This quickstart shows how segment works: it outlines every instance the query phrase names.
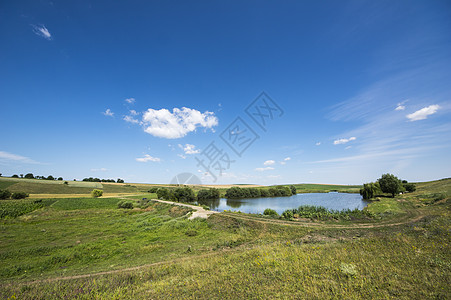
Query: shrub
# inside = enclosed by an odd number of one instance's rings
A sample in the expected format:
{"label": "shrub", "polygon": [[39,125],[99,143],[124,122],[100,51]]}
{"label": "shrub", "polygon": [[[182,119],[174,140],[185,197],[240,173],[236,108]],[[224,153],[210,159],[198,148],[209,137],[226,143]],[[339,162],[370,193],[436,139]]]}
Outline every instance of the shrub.
{"label": "shrub", "polygon": [[411,183],[403,183],[403,185],[406,191],[409,192],[413,192],[417,189],[416,188],[415,184]]}
{"label": "shrub", "polygon": [[194,202],[196,199],[194,192],[191,188],[187,187],[182,187],[184,188],[177,188],[174,190],[174,194],[177,201],[180,202]]}
{"label": "shrub", "polygon": [[293,218],[294,216],[293,210],[287,210],[282,213],[282,217],[285,219],[288,219],[289,220]]}
{"label": "shrub", "polygon": [[9,199],[11,196],[11,192],[8,190],[0,190],[0,199]]}
{"label": "shrub", "polygon": [[95,198],[100,197],[103,195],[103,190],[95,189],[91,192],[91,196]]}
{"label": "shrub", "polygon": [[148,192],[151,193],[157,193],[158,187],[153,187],[149,189]]}
{"label": "shrub", "polygon": [[28,193],[24,192],[14,192],[13,194],[12,192],[11,198],[14,199],[24,199],[28,197],[29,195]]}
{"label": "shrub", "polygon": [[133,209],[134,206],[132,202],[124,200],[120,200],[122,201],[119,201],[117,205],[118,205],[118,208],[127,209]]}
{"label": "shrub", "polygon": [[278,214],[275,210],[268,208],[264,210],[263,214],[269,216],[278,216]]}

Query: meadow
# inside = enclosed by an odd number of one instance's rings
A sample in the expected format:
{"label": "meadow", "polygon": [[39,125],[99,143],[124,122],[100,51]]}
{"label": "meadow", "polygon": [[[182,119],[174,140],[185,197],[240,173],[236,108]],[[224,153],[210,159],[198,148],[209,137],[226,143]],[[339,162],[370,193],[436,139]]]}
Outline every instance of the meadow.
{"label": "meadow", "polygon": [[[336,299],[449,299],[451,294],[451,227],[450,211],[451,179],[416,184],[418,191],[393,198],[384,197],[370,204],[367,209],[376,217],[370,220],[339,220],[301,219],[293,221],[239,213],[219,213],[205,219],[187,220],[191,209],[152,201],[139,207],[141,197],[152,198],[156,195],[144,193],[148,186],[103,184],[105,188],[110,185],[125,195],[114,197],[65,197],[67,190],[58,197],[17,200],[0,200],[0,260],[0,298],[5,299],[234,299],[242,298],[257,299],[279,298]],[[124,198],[135,203],[135,209],[119,209],[116,204]],[[43,194],[51,194],[52,185],[46,184],[38,189]],[[321,189],[309,184],[305,189]],[[337,186],[320,186],[327,190]],[[126,189],[136,189],[127,194]]]}

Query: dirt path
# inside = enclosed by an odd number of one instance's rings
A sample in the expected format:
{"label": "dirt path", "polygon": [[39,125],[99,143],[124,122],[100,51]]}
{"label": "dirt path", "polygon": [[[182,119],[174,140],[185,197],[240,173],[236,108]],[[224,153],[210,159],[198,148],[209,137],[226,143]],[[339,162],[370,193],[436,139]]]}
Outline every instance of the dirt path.
{"label": "dirt path", "polygon": [[196,218],[202,218],[206,219],[211,215],[220,212],[214,211],[206,210],[202,207],[183,203],[167,201],[164,200],[152,199],[152,201],[155,201],[168,204],[181,206],[188,207],[194,210],[193,214],[188,219],[192,220]]}

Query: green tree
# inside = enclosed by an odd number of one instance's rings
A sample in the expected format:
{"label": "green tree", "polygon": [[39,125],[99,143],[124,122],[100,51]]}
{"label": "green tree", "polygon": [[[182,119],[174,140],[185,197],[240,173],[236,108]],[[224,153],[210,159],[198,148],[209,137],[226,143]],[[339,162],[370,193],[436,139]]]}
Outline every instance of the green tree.
{"label": "green tree", "polygon": [[117,179],[117,183],[124,183],[124,180],[119,178]]}
{"label": "green tree", "polygon": [[406,183],[408,182],[404,183],[403,182],[403,186],[407,192],[413,192],[417,189],[416,188],[415,184],[411,183]]}
{"label": "green tree", "polygon": [[378,178],[378,182],[380,186],[382,192],[392,194],[392,198],[393,197],[397,194],[403,191],[404,189],[402,185],[401,180],[392,174],[383,174],[379,180]]}
{"label": "green tree", "polygon": [[55,180],[55,178],[51,175],[50,175],[45,179],[50,180]]}
{"label": "green tree", "polygon": [[264,210],[263,215],[272,216],[278,216],[278,214],[275,210],[268,208]]}
{"label": "green tree", "polygon": [[30,179],[34,179],[34,175],[31,173],[27,173],[25,176],[25,178]]}
{"label": "green tree", "polygon": [[56,180],[62,181],[64,179],[62,177],[58,177],[58,179]]}
{"label": "green tree", "polygon": [[13,194],[12,192],[11,198],[14,199],[24,199],[28,197],[29,195],[28,193],[24,192],[14,192]]}
{"label": "green tree", "polygon": [[194,192],[191,188],[187,187],[182,187],[184,188],[176,188],[174,191],[174,195],[177,201],[180,202],[194,202],[196,199]]}
{"label": "green tree", "polygon": [[20,177],[16,174],[12,175],[12,178],[18,178]]}
{"label": "green tree", "polygon": [[369,199],[374,198],[377,192],[381,190],[380,189],[379,183],[375,182],[377,183],[369,182],[371,183],[366,183],[364,184],[362,189],[360,189],[360,195],[362,195],[363,199]]}
{"label": "green tree", "polygon": [[296,195],[297,194],[297,190],[295,186],[294,185],[290,185],[290,188],[292,195]]}

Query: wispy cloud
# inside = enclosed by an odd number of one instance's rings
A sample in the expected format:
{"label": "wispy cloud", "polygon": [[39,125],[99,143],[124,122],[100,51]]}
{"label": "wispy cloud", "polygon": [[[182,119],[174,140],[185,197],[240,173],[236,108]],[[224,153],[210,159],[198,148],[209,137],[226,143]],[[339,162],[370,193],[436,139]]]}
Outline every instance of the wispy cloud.
{"label": "wispy cloud", "polygon": [[105,168],[104,168],[94,168],[89,171],[94,172],[104,172],[109,170]]}
{"label": "wispy cloud", "polygon": [[33,28],[33,32],[37,35],[42,37],[48,40],[52,40],[52,36],[48,29],[43,25],[37,25],[31,24],[32,28]]}
{"label": "wispy cloud", "polygon": [[268,166],[276,164],[275,163],[275,161],[273,160],[268,160],[264,162],[263,165]]}
{"label": "wispy cloud", "polygon": [[31,159],[27,157],[11,153],[3,151],[0,151],[0,159],[1,161],[12,162],[22,163],[33,164],[40,164],[40,163]]}
{"label": "wispy cloud", "polygon": [[255,170],[261,172],[269,170],[274,170],[274,168],[272,167],[258,167],[260,168],[256,168]]}
{"label": "wispy cloud", "polygon": [[106,116],[113,117],[114,116],[114,112],[112,112],[109,108],[104,112],[102,113]]}
{"label": "wispy cloud", "polygon": [[291,159],[291,157],[287,157],[285,158],[284,159],[284,160],[280,162],[280,164],[285,165],[287,162],[288,161],[292,160]]}
{"label": "wispy cloud", "polygon": [[197,147],[196,146],[192,144],[185,144],[184,146],[180,144],[178,144],[179,148],[181,148],[184,152],[186,154],[191,155],[200,153],[200,150],[195,148]]}
{"label": "wispy cloud", "polygon": [[395,107],[395,111],[400,111],[405,110],[406,107],[404,105],[398,104],[396,108]]}
{"label": "wispy cloud", "polygon": [[172,112],[166,109],[155,110],[153,109],[148,109],[143,115],[142,122],[145,132],[157,137],[172,139],[180,138],[185,136],[189,133],[194,131],[199,127],[213,129],[214,126],[218,125],[218,120],[213,112],[207,111],[203,113],[194,109],[183,107],[182,109],[174,108]]}
{"label": "wispy cloud", "polygon": [[148,161],[155,162],[160,162],[161,160],[160,158],[149,156],[151,155],[145,154],[144,157],[140,158],[136,158],[136,161],[141,162],[150,162]]}
{"label": "wispy cloud", "polygon": [[415,113],[408,114],[406,117],[411,121],[425,120],[428,116],[436,113],[440,107],[439,105],[430,105],[414,112]]}
{"label": "wispy cloud", "polygon": [[316,146],[320,146],[321,144],[321,142],[316,142],[315,144]]}
{"label": "wispy cloud", "polygon": [[356,139],[356,137],[351,137],[347,139],[345,138],[338,139],[333,142],[334,145],[345,144],[351,141],[357,140]]}
{"label": "wispy cloud", "polygon": [[133,118],[132,116],[127,115],[123,117],[123,120],[129,123],[135,124],[139,124],[140,123],[139,120]]}
{"label": "wispy cloud", "polygon": [[124,102],[127,102],[129,104],[134,104],[136,100],[134,99],[136,98],[128,98],[124,100],[126,101]]}

